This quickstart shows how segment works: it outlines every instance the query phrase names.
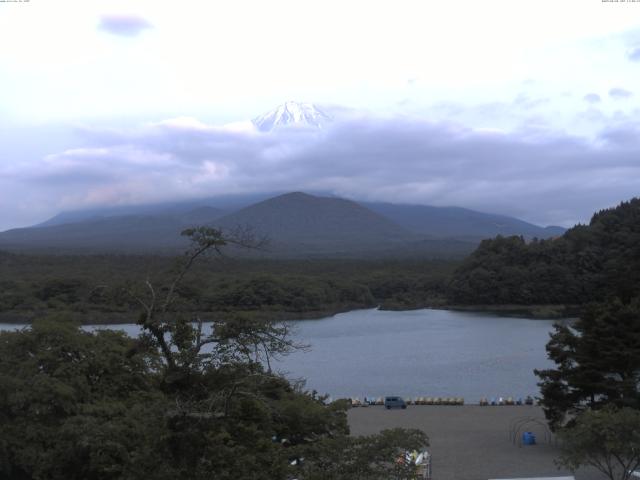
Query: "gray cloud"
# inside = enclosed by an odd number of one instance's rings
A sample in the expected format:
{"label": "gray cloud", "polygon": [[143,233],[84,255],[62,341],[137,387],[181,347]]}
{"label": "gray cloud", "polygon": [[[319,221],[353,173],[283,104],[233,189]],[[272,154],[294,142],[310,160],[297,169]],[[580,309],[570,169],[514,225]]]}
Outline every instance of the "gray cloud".
{"label": "gray cloud", "polygon": [[631,61],[640,62],[640,46],[631,49],[628,54],[628,57]]}
{"label": "gray cloud", "polygon": [[527,110],[533,109],[539,106],[546,104],[550,102],[550,98],[531,98],[531,96],[525,93],[521,93],[514,99],[513,104],[515,106]]}
{"label": "gray cloud", "polygon": [[633,123],[623,123],[617,126],[608,128],[602,131],[600,135],[600,139],[619,147],[628,148],[635,152],[638,142],[637,138],[640,138],[640,129],[635,122]]}
{"label": "gray cloud", "polygon": [[622,88],[616,87],[615,88],[611,88],[608,93],[609,93],[609,96],[615,99],[624,99],[629,98],[634,94],[630,91]]}
{"label": "gray cloud", "polygon": [[[107,204],[112,205],[213,196],[218,194],[300,190],[325,191],[353,199],[460,206],[516,216],[542,224],[570,224],[588,219],[592,212],[638,194],[640,183],[640,136],[633,122],[619,122],[592,142],[545,129],[532,129],[509,133],[473,130],[456,125],[405,118],[387,119],[360,117],[334,123],[332,127],[322,131],[291,129],[266,134],[215,128],[193,122],[170,122],[124,131],[84,130],[81,147],[49,155],[36,164],[31,163],[0,172],[8,185],[20,185],[20,202],[53,214],[60,210]],[[12,196],[3,193],[2,204],[11,207]]]}
{"label": "gray cloud", "polygon": [[141,17],[132,15],[104,15],[100,17],[99,29],[112,34],[129,37],[133,37],[138,35],[146,29],[152,28],[152,25],[148,21]]}
{"label": "gray cloud", "polygon": [[589,93],[584,96],[583,99],[587,102],[591,104],[595,104],[601,102],[601,96],[595,93]]}

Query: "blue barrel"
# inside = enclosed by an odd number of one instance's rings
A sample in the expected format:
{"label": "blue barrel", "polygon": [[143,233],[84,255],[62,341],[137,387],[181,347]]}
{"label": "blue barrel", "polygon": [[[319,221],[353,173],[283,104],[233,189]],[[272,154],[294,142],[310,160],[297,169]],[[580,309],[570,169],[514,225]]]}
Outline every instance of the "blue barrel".
{"label": "blue barrel", "polygon": [[522,439],[522,440],[523,445],[534,445],[536,444],[535,437],[534,433],[530,432],[523,432]]}

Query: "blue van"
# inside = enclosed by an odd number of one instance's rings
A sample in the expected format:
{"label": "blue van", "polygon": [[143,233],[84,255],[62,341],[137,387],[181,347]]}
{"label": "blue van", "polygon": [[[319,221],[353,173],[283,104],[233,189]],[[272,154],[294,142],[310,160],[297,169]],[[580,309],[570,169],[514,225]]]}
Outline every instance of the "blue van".
{"label": "blue van", "polygon": [[394,396],[387,396],[384,400],[384,405],[386,409],[397,408],[406,409],[406,404],[402,397]]}

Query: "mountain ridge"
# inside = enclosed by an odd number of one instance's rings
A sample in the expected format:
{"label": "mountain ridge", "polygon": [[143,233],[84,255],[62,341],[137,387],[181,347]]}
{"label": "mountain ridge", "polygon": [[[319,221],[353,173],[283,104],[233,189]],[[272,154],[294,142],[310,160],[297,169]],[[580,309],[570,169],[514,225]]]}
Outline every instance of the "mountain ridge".
{"label": "mountain ridge", "polygon": [[425,205],[397,204],[378,202],[360,202],[364,206],[393,220],[400,225],[414,232],[440,238],[462,238],[472,240],[478,240],[499,235],[506,236],[521,235],[528,239],[536,238],[546,238],[563,234],[566,229],[558,226],[539,226],[510,216],[481,212],[461,207],[440,207]]}
{"label": "mountain ridge", "polygon": [[342,249],[371,248],[384,241],[391,243],[414,240],[418,237],[385,217],[374,212],[353,201],[335,197],[319,197],[300,192],[291,192],[253,204],[219,219],[214,223],[224,229],[231,229],[249,225],[257,234],[269,237],[273,246],[280,250],[293,249],[302,244],[308,249],[322,252]]}
{"label": "mountain ridge", "polygon": [[[174,253],[185,248],[188,241],[179,235],[183,229],[197,225],[210,225],[228,230],[248,226],[258,234],[271,238],[271,250],[260,255],[291,256],[319,255],[323,256],[404,255],[429,255],[444,256],[469,254],[482,238],[513,233],[527,237],[552,237],[556,232],[510,217],[499,216],[453,207],[437,207],[363,203],[336,197],[312,195],[301,192],[291,192],[253,201],[261,195],[254,195],[251,199],[236,197],[226,203],[225,209],[212,206],[214,199],[143,207],[139,209],[119,207],[111,210],[61,214],[33,227],[9,230],[0,234],[0,248],[24,251],[32,250],[86,252],[157,252]],[[508,226],[496,226],[496,218]]]}

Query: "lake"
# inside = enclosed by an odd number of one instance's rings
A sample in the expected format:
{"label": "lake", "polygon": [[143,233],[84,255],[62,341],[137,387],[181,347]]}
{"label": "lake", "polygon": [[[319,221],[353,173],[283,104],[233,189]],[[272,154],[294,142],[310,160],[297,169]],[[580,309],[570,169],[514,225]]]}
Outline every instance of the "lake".
{"label": "lake", "polygon": [[[294,334],[297,340],[310,345],[310,350],[297,352],[278,360],[274,367],[291,379],[307,378],[307,388],[330,394],[333,398],[394,395],[415,396],[463,397],[467,403],[477,403],[481,397],[514,397],[537,396],[539,391],[533,369],[554,365],[546,358],[545,346],[554,321],[503,317],[490,314],[427,309],[407,311],[384,311],[369,309],[352,311],[317,320],[296,321]],[[136,325],[117,325],[108,327],[94,326],[86,328],[109,328],[122,329],[134,336],[139,330]],[[16,328],[9,325],[0,325],[0,328]]]}

